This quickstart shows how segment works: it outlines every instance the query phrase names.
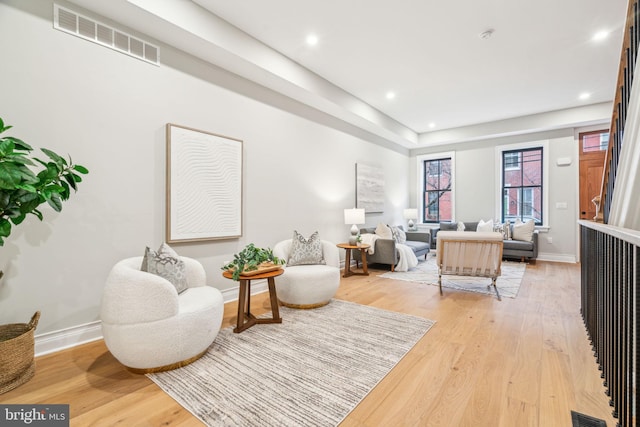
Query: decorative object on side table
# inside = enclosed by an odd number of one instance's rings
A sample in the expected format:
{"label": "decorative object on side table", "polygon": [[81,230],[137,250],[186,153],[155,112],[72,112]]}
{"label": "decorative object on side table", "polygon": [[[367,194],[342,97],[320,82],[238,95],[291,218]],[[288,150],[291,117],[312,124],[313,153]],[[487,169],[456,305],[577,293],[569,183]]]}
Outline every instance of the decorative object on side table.
{"label": "decorative object on side table", "polygon": [[354,246],[356,245],[359,232],[357,225],[364,224],[365,222],[365,209],[360,209],[355,208],[351,209],[344,209],[344,219],[346,225],[353,224],[350,230],[351,234],[349,240],[349,245]]}
{"label": "decorative object on side table", "polygon": [[224,265],[221,269],[231,274],[233,280],[239,281],[241,275],[246,276],[260,274],[279,269],[286,261],[275,256],[270,248],[258,248],[252,242],[240,252],[234,255],[234,260]]}
{"label": "decorative object on side table", "polygon": [[[88,174],[88,169],[69,160],[46,148],[40,149],[49,159],[43,160],[31,155],[33,148],[22,140],[11,136],[2,136],[0,140],[0,246],[4,246],[4,240],[10,236],[13,226],[21,225],[28,214],[32,214],[42,221],[44,214],[37,208],[45,202],[56,212],[62,211],[62,203],[70,198],[71,190],[77,191],[77,184],[82,181],[81,174]],[[0,331],[4,331],[0,337],[0,365],[3,371],[0,375],[0,394],[15,388],[31,379],[34,374],[34,332],[40,315],[38,311],[29,324],[18,324],[0,325]],[[0,117],[0,134],[8,130],[13,126],[6,126]],[[16,332],[16,328],[25,330],[17,335],[11,336]],[[0,278],[4,274],[0,270]]]}
{"label": "decorative object on side table", "polygon": [[417,227],[415,226],[414,221],[418,219],[418,210],[416,209],[404,209],[403,214],[404,218],[408,220],[408,231],[416,231]]}

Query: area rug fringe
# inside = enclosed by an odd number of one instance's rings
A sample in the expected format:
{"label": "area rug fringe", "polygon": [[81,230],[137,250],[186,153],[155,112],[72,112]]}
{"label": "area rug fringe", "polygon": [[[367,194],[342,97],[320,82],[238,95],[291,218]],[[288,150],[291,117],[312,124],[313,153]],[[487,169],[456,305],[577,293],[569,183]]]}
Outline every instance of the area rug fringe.
{"label": "area rug fringe", "polygon": [[159,386],[207,426],[337,426],[357,405],[376,386],[428,331],[435,322],[423,318],[334,299],[329,305],[311,310],[281,308],[282,324],[257,325],[239,334],[234,334],[231,328],[222,329],[205,356],[193,363],[177,370],[147,375]]}
{"label": "area rug fringe", "polygon": [[[438,286],[438,269],[436,264],[435,257],[430,255],[425,261],[421,261],[418,266],[406,272],[387,272],[378,276],[389,279],[408,281],[427,284]],[[526,269],[526,264],[517,262],[503,261],[501,268],[502,275],[497,278],[496,284],[502,297],[516,298]],[[495,293],[493,289],[487,287],[491,282],[491,278],[482,278],[466,276],[443,275],[442,278],[442,284],[443,288],[447,288],[470,292],[494,295]]]}

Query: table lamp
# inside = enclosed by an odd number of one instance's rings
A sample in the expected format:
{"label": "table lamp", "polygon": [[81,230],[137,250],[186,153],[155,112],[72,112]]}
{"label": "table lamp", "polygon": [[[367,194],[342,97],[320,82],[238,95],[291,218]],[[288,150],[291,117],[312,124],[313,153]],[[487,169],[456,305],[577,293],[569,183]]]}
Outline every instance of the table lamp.
{"label": "table lamp", "polygon": [[416,229],[415,225],[413,221],[418,219],[418,213],[417,209],[404,209],[404,218],[408,220],[408,230],[414,231]]}
{"label": "table lamp", "polygon": [[358,209],[355,208],[351,209],[344,209],[344,219],[346,225],[352,224],[351,230],[351,235],[349,239],[349,244],[355,246],[357,243],[357,238],[359,231],[357,225],[365,223],[365,209]]}

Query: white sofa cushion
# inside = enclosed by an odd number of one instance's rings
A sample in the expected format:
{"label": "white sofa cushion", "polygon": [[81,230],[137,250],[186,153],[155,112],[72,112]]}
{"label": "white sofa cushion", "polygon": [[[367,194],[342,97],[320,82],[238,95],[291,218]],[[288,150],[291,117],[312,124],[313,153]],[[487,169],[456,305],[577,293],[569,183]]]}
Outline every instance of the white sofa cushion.
{"label": "white sofa cushion", "polygon": [[535,224],[533,220],[528,220],[525,222],[523,222],[519,219],[517,219],[513,226],[513,230],[512,239],[527,242],[531,242],[533,238],[533,233],[535,228]]}
{"label": "white sofa cushion", "polygon": [[375,233],[379,238],[386,239],[393,239],[393,234],[391,228],[387,225],[383,223],[379,223],[377,227],[376,228]]}
{"label": "white sofa cushion", "polygon": [[491,219],[486,222],[481,219],[478,223],[476,230],[476,231],[481,232],[492,232],[494,231],[494,227],[493,220]]}

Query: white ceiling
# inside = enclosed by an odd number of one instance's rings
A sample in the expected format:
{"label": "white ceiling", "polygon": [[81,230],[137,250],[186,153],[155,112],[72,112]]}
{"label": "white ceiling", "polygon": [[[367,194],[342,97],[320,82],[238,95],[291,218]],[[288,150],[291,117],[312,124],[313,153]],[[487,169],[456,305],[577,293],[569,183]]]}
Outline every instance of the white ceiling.
{"label": "white ceiling", "polygon": [[[610,108],[617,78],[627,0],[386,0],[326,0],[319,2],[292,0],[154,0],[74,0],[74,2],[191,53],[388,140],[410,148],[427,145],[429,134],[449,129],[487,124],[556,110],[579,111],[589,105]],[[312,32],[320,38],[316,46],[307,46],[305,39]],[[605,30],[610,36],[599,42],[592,40],[594,33]],[[482,39],[479,34],[488,29],[496,30],[490,38]],[[573,124],[586,124],[592,116],[587,114]],[[590,93],[590,99],[580,101],[579,94]],[[393,100],[385,98],[389,90],[397,94]]]}

